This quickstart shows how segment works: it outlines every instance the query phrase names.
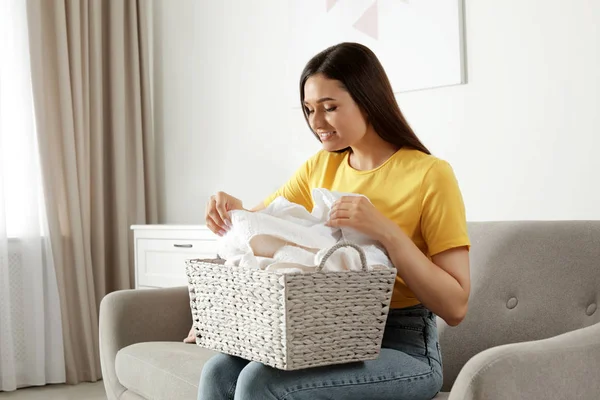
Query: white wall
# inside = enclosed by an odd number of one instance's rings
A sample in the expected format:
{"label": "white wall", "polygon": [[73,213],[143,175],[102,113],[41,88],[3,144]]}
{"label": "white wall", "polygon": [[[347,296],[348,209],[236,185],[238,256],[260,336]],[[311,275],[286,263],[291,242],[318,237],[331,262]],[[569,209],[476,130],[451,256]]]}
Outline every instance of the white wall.
{"label": "white wall", "polygon": [[[600,1],[574,0],[567,5],[560,0],[466,0],[466,28],[469,84],[402,94],[398,96],[401,108],[419,136],[434,153],[453,164],[465,198],[469,220],[570,219],[600,219],[600,157],[596,157],[600,142],[600,59]],[[291,108],[283,101],[285,91],[297,91],[297,87],[286,86],[284,69],[287,0],[154,1],[155,44],[154,55],[156,131],[159,140],[160,218],[163,223],[202,223],[204,206],[210,194],[223,189],[243,199],[246,205],[253,206],[283,182],[308,157],[320,147],[303,122],[300,110]]]}

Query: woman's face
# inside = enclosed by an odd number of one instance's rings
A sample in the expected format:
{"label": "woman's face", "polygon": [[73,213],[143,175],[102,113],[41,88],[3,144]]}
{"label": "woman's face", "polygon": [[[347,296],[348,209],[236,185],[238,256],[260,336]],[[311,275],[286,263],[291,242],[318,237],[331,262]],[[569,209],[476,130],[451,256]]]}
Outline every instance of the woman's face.
{"label": "woman's face", "polygon": [[304,86],[304,105],[310,127],[319,137],[325,150],[334,151],[353,146],[363,138],[367,131],[367,121],[362,111],[339,81],[330,79],[321,74],[317,74],[308,78]]}

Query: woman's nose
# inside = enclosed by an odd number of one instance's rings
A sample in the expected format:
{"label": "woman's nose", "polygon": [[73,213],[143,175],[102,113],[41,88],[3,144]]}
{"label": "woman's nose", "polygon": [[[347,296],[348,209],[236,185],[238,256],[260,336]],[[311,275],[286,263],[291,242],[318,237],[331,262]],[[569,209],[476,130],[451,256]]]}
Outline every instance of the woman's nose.
{"label": "woman's nose", "polygon": [[311,125],[314,131],[315,130],[316,132],[316,130],[325,128],[326,124],[325,121],[324,114],[318,111],[315,111],[312,115],[311,121]]}

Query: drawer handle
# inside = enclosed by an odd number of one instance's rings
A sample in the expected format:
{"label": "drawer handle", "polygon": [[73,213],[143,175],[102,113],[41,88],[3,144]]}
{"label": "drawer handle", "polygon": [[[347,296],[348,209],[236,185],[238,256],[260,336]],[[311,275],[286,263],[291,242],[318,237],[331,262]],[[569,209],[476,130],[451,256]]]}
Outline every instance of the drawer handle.
{"label": "drawer handle", "polygon": [[191,248],[194,246],[191,244],[174,244],[174,247],[181,248]]}

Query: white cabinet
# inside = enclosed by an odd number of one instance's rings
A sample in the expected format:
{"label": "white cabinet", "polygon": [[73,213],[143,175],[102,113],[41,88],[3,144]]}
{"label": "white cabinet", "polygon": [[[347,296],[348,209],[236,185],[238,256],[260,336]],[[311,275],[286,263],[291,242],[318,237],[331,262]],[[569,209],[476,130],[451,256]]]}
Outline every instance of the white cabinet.
{"label": "white cabinet", "polygon": [[200,225],[133,225],[135,253],[135,288],[151,288],[181,286],[187,286],[186,267],[185,260],[194,258],[213,259],[217,256],[216,243],[217,236],[210,231],[206,226]]}

